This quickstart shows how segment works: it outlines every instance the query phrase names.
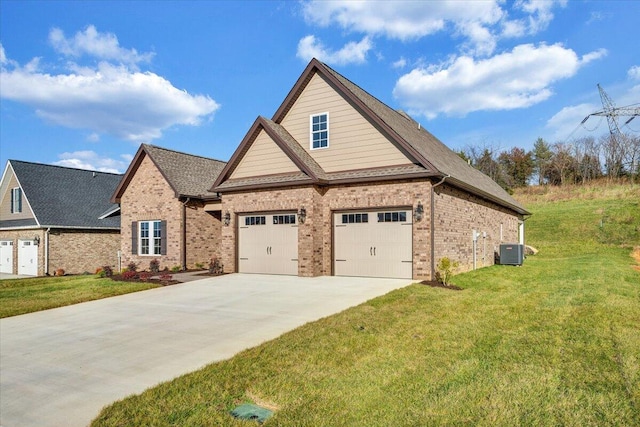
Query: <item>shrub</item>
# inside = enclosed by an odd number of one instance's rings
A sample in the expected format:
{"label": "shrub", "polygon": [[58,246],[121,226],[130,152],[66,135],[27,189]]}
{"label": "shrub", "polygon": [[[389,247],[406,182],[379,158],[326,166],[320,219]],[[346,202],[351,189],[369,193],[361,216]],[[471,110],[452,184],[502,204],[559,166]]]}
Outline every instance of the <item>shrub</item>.
{"label": "shrub", "polygon": [[100,277],[112,277],[113,275],[113,271],[111,267],[112,266],[103,266],[102,268],[102,272],[105,275]]}
{"label": "shrub", "polygon": [[160,263],[158,259],[153,259],[150,263],[149,267],[149,271],[153,273],[158,273],[160,270]]}
{"label": "shrub", "polygon": [[167,273],[166,273],[159,275],[159,279],[163,281],[168,281],[172,279],[172,275]]}
{"label": "shrub", "polygon": [[459,261],[452,261],[447,257],[443,257],[438,261],[437,266],[437,280],[441,282],[443,285],[448,286],[450,285],[450,280],[454,272],[459,266]]}
{"label": "shrub", "polygon": [[179,266],[173,266],[171,269],[171,271],[175,273],[180,271],[181,269],[181,267]]}
{"label": "shrub", "polygon": [[220,262],[218,258],[214,256],[209,264],[209,273],[219,275],[223,273],[223,266]]}
{"label": "shrub", "polygon": [[55,275],[58,276],[64,276],[65,274],[65,270],[61,268],[59,268],[55,271]]}
{"label": "shrub", "polygon": [[98,267],[95,272],[95,275],[99,275],[103,272],[103,268],[102,267]]}
{"label": "shrub", "polygon": [[132,272],[136,272],[138,267],[137,264],[135,264],[132,260],[127,266],[126,272],[127,271]]}
{"label": "shrub", "polygon": [[138,274],[139,279],[143,281],[147,281],[148,280],[152,277],[152,273],[146,272],[142,272]]}
{"label": "shrub", "polygon": [[136,278],[138,274],[136,271],[132,271],[128,270],[122,273],[122,278],[125,280],[132,280]]}
{"label": "shrub", "polygon": [[204,263],[195,263],[196,268],[199,269],[203,269],[204,267]]}

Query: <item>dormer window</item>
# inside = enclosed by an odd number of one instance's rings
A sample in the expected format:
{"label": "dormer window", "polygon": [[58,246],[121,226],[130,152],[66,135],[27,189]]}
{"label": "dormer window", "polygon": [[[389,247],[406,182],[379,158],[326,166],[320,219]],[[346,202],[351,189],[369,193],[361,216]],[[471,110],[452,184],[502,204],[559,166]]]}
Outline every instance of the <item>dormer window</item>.
{"label": "dormer window", "polygon": [[328,122],[329,112],[310,116],[311,142],[311,149],[327,148],[329,144]]}

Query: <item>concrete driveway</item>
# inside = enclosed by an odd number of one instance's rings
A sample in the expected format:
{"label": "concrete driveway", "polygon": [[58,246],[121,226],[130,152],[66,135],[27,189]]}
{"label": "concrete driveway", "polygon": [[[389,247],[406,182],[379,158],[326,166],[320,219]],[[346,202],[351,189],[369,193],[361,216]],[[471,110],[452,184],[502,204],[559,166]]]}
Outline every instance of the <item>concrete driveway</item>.
{"label": "concrete driveway", "polygon": [[305,278],[281,276],[232,274],[24,315],[0,319],[0,426],[5,427],[87,426],[105,405],[216,361],[227,359],[243,349],[255,346],[311,321],[322,318],[409,284],[410,280],[327,277]]}

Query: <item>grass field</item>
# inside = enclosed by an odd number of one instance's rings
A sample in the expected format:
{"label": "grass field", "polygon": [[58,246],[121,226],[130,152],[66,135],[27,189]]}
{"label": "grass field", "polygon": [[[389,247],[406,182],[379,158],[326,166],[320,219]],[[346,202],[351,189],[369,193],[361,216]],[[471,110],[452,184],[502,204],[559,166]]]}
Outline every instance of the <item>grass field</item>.
{"label": "grass field", "polygon": [[256,402],[276,409],[275,415],[265,425],[291,426],[392,425],[640,425],[640,274],[632,268],[631,247],[640,244],[640,189],[614,187],[586,194],[530,194],[522,196],[534,215],[527,222],[529,241],[542,252],[528,259],[523,267],[493,267],[454,277],[454,282],[466,289],[459,292],[414,285],[298,329],[271,342],[118,403],[104,410],[94,426],[150,425],[247,425],[228,416],[228,411],[241,402]]}
{"label": "grass field", "polygon": [[78,303],[152,288],[158,285],[143,283],[117,282],[107,278],[98,278],[92,275],[81,275],[79,276],[43,277],[20,279],[8,279],[0,281],[0,318],[69,305]]}
{"label": "grass field", "polygon": [[276,410],[264,426],[408,426],[443,425],[496,426],[530,425],[541,426],[640,426],[640,273],[631,253],[634,246],[640,246],[640,186],[613,186],[591,189],[535,190],[518,196],[534,214],[526,223],[529,243],[541,250],[539,254],[528,258],[522,267],[496,266],[453,277],[453,282],[465,290],[459,291],[413,285],[335,315],[304,326],[271,342],[106,407],[92,426],[243,426],[255,424],[232,419],[228,412],[239,403],[254,402]]}

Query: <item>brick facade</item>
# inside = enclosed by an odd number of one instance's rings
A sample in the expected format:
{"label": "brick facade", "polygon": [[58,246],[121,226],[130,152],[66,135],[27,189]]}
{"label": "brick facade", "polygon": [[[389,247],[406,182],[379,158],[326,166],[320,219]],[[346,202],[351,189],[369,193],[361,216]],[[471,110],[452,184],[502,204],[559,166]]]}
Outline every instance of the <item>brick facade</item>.
{"label": "brick facade", "polygon": [[[149,157],[146,155],[121,197],[121,247],[123,259],[123,269],[130,262],[136,263],[141,270],[148,269],[150,261],[158,258],[161,269],[179,267],[195,268],[195,263],[206,263],[217,253],[220,236],[220,218],[204,210],[203,205],[193,201],[180,201],[176,196],[174,191]],[[167,221],[166,234],[166,255],[136,255],[132,249],[132,222],[145,221],[158,220]]]}
{"label": "brick facade", "polygon": [[445,184],[434,188],[434,237],[436,264],[440,258],[448,257],[453,261],[458,261],[460,265],[458,272],[473,270],[473,230],[477,231],[480,235],[477,240],[476,249],[476,268],[494,265],[494,252],[498,251],[499,243],[513,243],[518,241],[518,233],[519,217],[507,209],[449,185]]}
{"label": "brick facade", "polygon": [[[0,231],[0,240],[13,240],[13,273],[18,275],[18,240],[33,240],[36,236],[41,240],[38,249],[38,275],[42,276],[47,274],[53,275],[57,269],[62,268],[66,274],[81,274],[86,272],[94,273],[97,268],[106,265],[117,267],[117,253],[120,247],[120,236],[118,231],[95,230],[51,229],[47,236],[46,230],[40,228],[6,231]],[[45,264],[48,255],[48,269]]]}
{"label": "brick facade", "polygon": [[[414,211],[419,202],[424,208],[423,220],[413,220],[413,279],[428,280],[432,278],[431,233],[431,193],[432,183],[428,180],[411,180],[323,187],[295,187],[249,192],[225,193],[222,198],[222,211],[231,213],[231,225],[222,227],[221,257],[226,272],[237,272],[237,215],[262,212],[297,211],[304,206],[307,214],[305,223],[298,226],[298,275],[303,276],[333,275],[333,213],[347,210],[372,210],[394,208],[409,208]],[[473,268],[472,229],[486,233],[487,238],[478,240],[476,267],[492,265],[494,261],[493,253],[500,241],[500,228],[502,224],[502,241],[518,241],[518,217],[514,212],[445,184],[435,188],[434,234],[435,262],[445,256],[461,263],[460,272]]]}

